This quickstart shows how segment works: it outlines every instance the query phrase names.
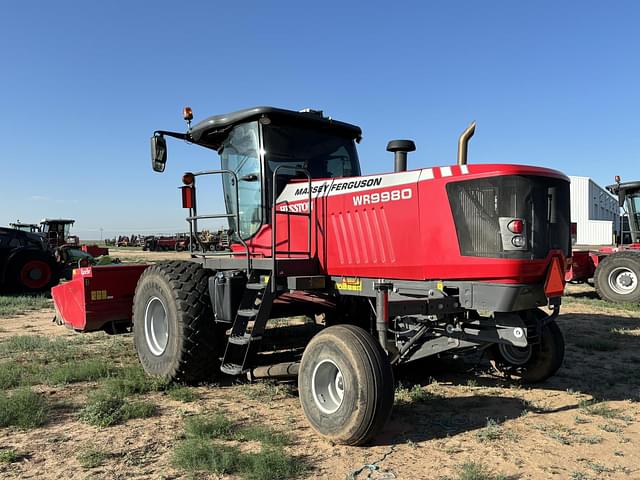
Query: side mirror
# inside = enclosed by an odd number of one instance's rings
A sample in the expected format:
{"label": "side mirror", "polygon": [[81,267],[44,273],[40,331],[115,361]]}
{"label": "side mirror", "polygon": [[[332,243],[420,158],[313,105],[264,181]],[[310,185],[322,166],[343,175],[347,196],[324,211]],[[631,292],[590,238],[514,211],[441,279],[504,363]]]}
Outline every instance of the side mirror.
{"label": "side mirror", "polygon": [[164,171],[167,158],[166,139],[161,135],[155,135],[151,137],[151,156],[152,166],[153,170],[160,173]]}

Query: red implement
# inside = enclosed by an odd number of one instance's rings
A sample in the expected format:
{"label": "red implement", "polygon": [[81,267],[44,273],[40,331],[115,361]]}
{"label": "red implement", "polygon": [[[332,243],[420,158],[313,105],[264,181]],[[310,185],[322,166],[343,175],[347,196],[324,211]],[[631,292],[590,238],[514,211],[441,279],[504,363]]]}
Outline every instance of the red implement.
{"label": "red implement", "polygon": [[133,296],[138,279],[143,272],[149,265],[143,265],[111,265],[79,268],[74,270],[72,280],[63,284],[54,287],[51,291],[58,319],[74,330],[85,332],[104,329],[108,330],[131,324]]}
{"label": "red implement", "polygon": [[94,257],[102,256],[107,254],[108,256],[109,252],[108,248],[99,246],[94,244],[95,245],[83,245],[79,248],[83,251],[89,254]]}

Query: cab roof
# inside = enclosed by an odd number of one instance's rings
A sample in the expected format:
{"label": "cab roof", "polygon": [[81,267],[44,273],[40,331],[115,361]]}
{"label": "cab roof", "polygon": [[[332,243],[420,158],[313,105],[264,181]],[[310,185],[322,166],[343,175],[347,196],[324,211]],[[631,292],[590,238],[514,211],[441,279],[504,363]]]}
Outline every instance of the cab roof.
{"label": "cab roof", "polygon": [[18,222],[20,221],[16,222],[14,222],[9,224],[9,225],[22,226],[36,227],[40,226],[37,224]]}
{"label": "cab roof", "polygon": [[306,125],[315,129],[326,129],[335,134],[358,140],[361,138],[362,132],[360,128],[354,125],[334,120],[330,117],[324,117],[322,111],[311,110],[295,111],[266,106],[262,106],[209,117],[193,126],[186,134],[186,138],[194,143],[217,150],[227,136],[231,128],[238,124],[264,118],[281,123],[289,123],[299,125]]}
{"label": "cab roof", "polygon": [[40,224],[47,223],[57,223],[70,224],[74,224],[76,220],[70,219],[55,219],[45,218],[41,220]]}
{"label": "cab roof", "polygon": [[640,181],[635,181],[633,182],[627,182],[618,184],[608,185],[607,190],[613,194],[618,195],[621,190],[624,194],[628,194],[625,192],[640,190]]}

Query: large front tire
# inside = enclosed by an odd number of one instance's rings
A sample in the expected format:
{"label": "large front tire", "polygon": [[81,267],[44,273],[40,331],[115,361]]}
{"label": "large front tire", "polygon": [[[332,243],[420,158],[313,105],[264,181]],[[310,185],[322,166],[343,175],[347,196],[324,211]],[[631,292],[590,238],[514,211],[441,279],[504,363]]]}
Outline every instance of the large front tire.
{"label": "large front tire", "polygon": [[323,330],[311,340],[304,351],[298,376],[299,394],[303,410],[312,427],[319,433],[335,443],[350,445],[361,445],[373,438],[385,425],[390,415],[394,399],[394,381],[391,366],[385,353],[368,332],[358,327],[350,325],[336,325]]}
{"label": "large front tire", "polygon": [[133,313],[134,342],[141,364],[147,374],[164,379],[192,383],[210,378],[219,372],[219,358],[223,352],[224,332],[215,324],[208,288],[208,279],[214,272],[202,268],[198,263],[185,261],[171,261],[157,264],[146,269],[138,282],[134,298]]}
{"label": "large front tire", "polygon": [[600,261],[594,275],[594,285],[599,297],[610,302],[621,303],[636,303],[640,302],[640,254],[633,252],[619,252],[608,255]]}
{"label": "large front tire", "polygon": [[555,321],[551,321],[542,329],[540,343],[536,345],[530,345],[524,348],[496,344],[488,349],[490,361],[495,370],[506,377],[526,383],[536,383],[544,381],[556,373],[562,364],[564,356],[564,339],[560,329]]}

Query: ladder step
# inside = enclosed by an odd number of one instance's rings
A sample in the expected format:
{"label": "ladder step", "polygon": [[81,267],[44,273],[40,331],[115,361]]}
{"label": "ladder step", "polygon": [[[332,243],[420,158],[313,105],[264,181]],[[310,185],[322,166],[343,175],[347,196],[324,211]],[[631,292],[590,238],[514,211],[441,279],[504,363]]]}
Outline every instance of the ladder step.
{"label": "ladder step", "polygon": [[259,336],[251,336],[251,334],[245,334],[243,335],[231,335],[228,340],[230,344],[231,343],[237,345],[246,345],[253,341],[257,341],[263,338]]}
{"label": "ladder step", "polygon": [[224,373],[231,375],[240,375],[242,372],[242,366],[240,365],[229,363],[225,363],[220,366],[220,370]]}
{"label": "ladder step", "polygon": [[251,309],[240,309],[236,312],[238,316],[249,317],[249,318],[257,316],[259,310],[254,308],[249,308]]}
{"label": "ladder step", "polygon": [[238,375],[242,374],[242,366],[237,364],[229,363],[225,363],[220,366],[220,370],[224,373],[231,375]]}

